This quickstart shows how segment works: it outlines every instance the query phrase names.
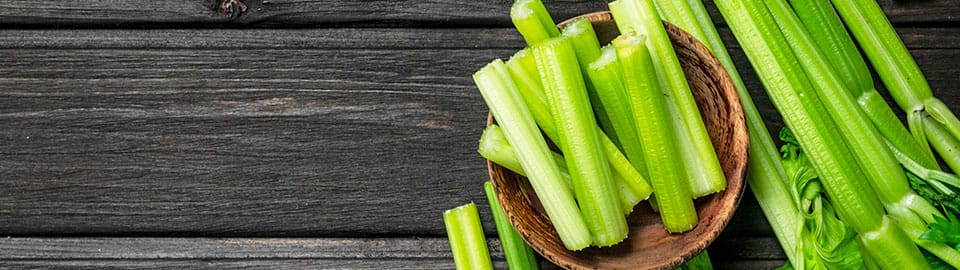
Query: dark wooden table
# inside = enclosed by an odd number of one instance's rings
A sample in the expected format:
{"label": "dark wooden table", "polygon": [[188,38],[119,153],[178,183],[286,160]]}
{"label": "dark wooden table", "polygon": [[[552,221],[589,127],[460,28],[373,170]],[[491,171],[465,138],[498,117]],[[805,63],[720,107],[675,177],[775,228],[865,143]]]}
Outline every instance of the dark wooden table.
{"label": "dark wooden table", "polygon": [[[254,268],[453,269],[440,211],[473,201],[479,204],[487,234],[495,234],[480,184],[488,175],[475,148],[487,111],[469,75],[494,57],[506,58],[525,44],[508,21],[509,0],[487,1],[371,1],[246,0],[243,7],[200,0],[106,0],[72,1],[2,0],[0,4],[0,237],[0,268]],[[937,95],[960,113],[960,6],[954,0],[880,1],[927,76]],[[710,249],[716,267],[727,269],[753,269],[778,267],[785,259],[749,190],[731,224]],[[726,28],[720,27],[772,131],[783,126]],[[604,9],[607,1],[545,1],[557,20]],[[497,240],[489,240],[497,266],[505,267]]]}

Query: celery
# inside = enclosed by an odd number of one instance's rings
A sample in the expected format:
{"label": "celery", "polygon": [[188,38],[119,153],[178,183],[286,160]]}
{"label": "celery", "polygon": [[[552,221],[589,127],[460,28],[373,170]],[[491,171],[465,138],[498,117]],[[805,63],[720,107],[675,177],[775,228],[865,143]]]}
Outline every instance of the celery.
{"label": "celery", "polygon": [[[502,130],[499,125],[493,124],[487,126],[482,133],[479,144],[478,151],[483,157],[512,171],[523,176],[527,176],[515,154],[514,150],[506,140]],[[629,214],[638,203],[649,196],[650,191],[643,194],[636,194],[626,183],[623,176],[618,172],[614,171],[613,177],[619,191],[620,198],[620,202],[625,214]],[[552,158],[559,168],[562,177],[568,189],[572,192],[573,188],[564,158],[558,153],[552,151]]]}
{"label": "celery", "polygon": [[688,184],[684,179],[685,175],[677,152],[679,147],[671,129],[673,119],[669,114],[666,103],[670,102],[661,94],[661,87],[654,74],[654,65],[643,39],[628,33],[620,36],[612,42],[620,61],[624,83],[640,137],[646,162],[648,175],[657,198],[659,211],[663,224],[668,231],[674,233],[685,232],[696,226],[698,219]]}
{"label": "celery", "polygon": [[[783,199],[791,197],[786,185],[787,179],[775,145],[755,104],[722,40],[701,0],[687,0],[689,9],[673,9],[668,7],[676,7],[680,5],[660,5],[661,0],[657,0],[658,6],[664,18],[697,38],[715,55],[734,83],[747,121],[750,143],[749,154],[750,158],[747,175],[747,181],[762,210],[792,265],[802,265],[801,255],[798,251],[798,235],[796,229],[802,225],[798,206],[791,200]],[[683,19],[693,16],[697,22],[696,26],[689,23],[682,23],[675,20],[677,18]],[[697,32],[696,27],[701,29]]]}
{"label": "celery", "polygon": [[682,165],[686,171],[694,195],[698,197],[717,192],[726,188],[726,180],[692,94],[670,40],[656,11],[652,0],[619,0],[610,3],[610,9],[621,33],[635,32],[646,36],[647,45],[650,49],[658,79],[663,87],[663,94],[671,99],[667,105],[674,118],[674,132],[681,149],[680,153],[684,161]]}
{"label": "celery", "polygon": [[621,242],[628,234],[626,220],[622,214],[621,208],[616,200],[617,192],[612,182],[610,167],[603,150],[596,121],[592,111],[574,50],[568,39],[554,38],[543,41],[532,48],[540,71],[542,83],[546,91],[552,115],[559,132],[561,148],[565,156],[577,199],[585,221],[592,234],[595,244],[599,246],[608,246]]}
{"label": "celery", "polygon": [[830,198],[834,199],[838,216],[860,234],[858,239],[872,259],[884,268],[895,269],[924,269],[929,267],[918,249],[903,230],[896,226],[890,218],[884,216],[884,211],[871,186],[863,177],[863,173],[837,126],[827,113],[795,55],[764,4],[751,0],[721,0],[715,2],[743,48],[747,56],[764,85],[771,99],[783,116],[785,123],[792,129],[820,178]]}
{"label": "celery", "polygon": [[[790,0],[791,5],[817,47],[838,76],[845,87],[854,96],[862,110],[885,139],[890,143],[892,151],[898,152],[898,161],[919,163],[926,170],[941,170],[929,147],[915,140],[909,131],[900,121],[891,108],[886,103],[874,87],[874,83],[867,66],[839,17],[828,0]],[[918,175],[923,175],[917,171],[911,171]]]}
{"label": "celery", "polygon": [[490,206],[490,208],[504,255],[509,269],[516,270],[524,270],[531,269],[535,270],[539,268],[536,256],[531,248],[525,243],[523,239],[514,229],[507,219],[497,199],[492,183],[488,181],[484,183],[484,190]]}
{"label": "celery", "polygon": [[676,269],[680,270],[712,270],[713,268],[710,258],[708,254],[707,250],[703,250],[702,252],[685,263]]}
{"label": "celery", "polygon": [[584,81],[592,106],[595,112],[598,123],[612,141],[622,149],[620,135],[615,129],[616,124],[614,122],[616,115],[611,115],[601,101],[593,81],[588,75],[587,68],[590,62],[600,56],[600,45],[595,32],[589,19],[585,17],[580,17],[574,19],[564,27],[560,35],[569,40],[574,48],[581,71],[584,76]]}
{"label": "celery", "polygon": [[454,260],[456,269],[460,270],[467,269],[493,269],[491,259],[489,255],[485,237],[481,224],[478,211],[474,203],[468,204],[444,211],[443,218]]}
{"label": "celery", "polygon": [[607,117],[613,124],[612,130],[607,132],[619,134],[616,136],[621,138],[619,142],[624,154],[628,157],[634,167],[643,174],[646,174],[646,167],[641,144],[635,126],[636,126],[632,110],[629,105],[626,91],[623,85],[622,75],[615,47],[607,46],[601,49],[601,55],[594,61],[590,63],[586,70],[587,77],[593,82],[595,94],[606,109]]}
{"label": "celery", "polygon": [[503,126],[503,130],[509,143],[517,149],[516,153],[522,166],[527,172],[531,184],[566,248],[572,250],[580,250],[590,245],[593,240],[572,194],[563,184],[559,169],[550,157],[550,151],[544,139],[539,131],[529,110],[523,101],[516,86],[507,71],[504,63],[498,58],[475,73],[473,78],[493,115]]}
{"label": "celery", "polygon": [[[960,139],[960,120],[938,99],[934,97],[931,89],[924,76],[881,9],[878,3],[872,0],[834,0],[833,3],[838,12],[872,64],[877,73],[896,103],[908,114],[908,125],[918,141],[924,143],[928,141],[927,136],[948,136],[955,140]],[[934,120],[942,125],[948,132],[934,135],[923,129],[924,124],[917,122]],[[923,117],[924,112],[934,117],[929,118]],[[950,141],[944,138],[931,138],[935,140]],[[960,167],[950,167],[955,171],[960,171]]]}
{"label": "celery", "polygon": [[[513,55],[507,63],[511,76],[516,81],[525,102],[543,133],[562,149],[563,144],[548,106],[546,95],[543,89],[539,74],[536,67],[533,55],[527,48]],[[605,133],[600,132],[600,138],[603,149],[616,177],[628,187],[642,200],[648,198],[653,191],[648,182],[628,160],[619,149]]]}
{"label": "celery", "polygon": [[[831,68],[830,64],[816,47],[813,40],[808,34],[789,5],[785,0],[766,1],[769,10],[775,19],[786,39],[781,41],[790,44],[801,65],[808,75],[820,99],[830,101],[821,103],[839,129],[841,135],[850,148],[872,187],[890,215],[899,221],[899,227],[909,234],[910,239],[917,240],[928,222],[934,222],[934,217],[942,215],[930,202],[920,197],[910,187],[905,174],[894,156],[877,130],[859,108],[850,92],[846,90],[838,75]],[[960,267],[960,253],[945,246],[927,245],[917,242],[925,248],[956,267]],[[893,126],[900,123],[896,121]]]}
{"label": "celery", "polygon": [[518,0],[511,6],[510,16],[517,30],[523,37],[528,45],[532,45],[546,39],[559,36],[560,34],[553,21],[543,4],[540,0]]}

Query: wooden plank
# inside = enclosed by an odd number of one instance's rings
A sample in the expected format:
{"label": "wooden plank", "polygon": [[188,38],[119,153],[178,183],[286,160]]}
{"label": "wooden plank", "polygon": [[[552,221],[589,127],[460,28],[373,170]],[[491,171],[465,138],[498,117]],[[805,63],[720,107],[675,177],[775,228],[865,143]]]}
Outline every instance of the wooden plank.
{"label": "wooden plank", "polygon": [[[506,26],[510,24],[508,19],[509,1],[392,1],[386,0],[355,2],[351,1],[281,0],[245,0],[246,12],[224,13],[209,4],[219,0],[183,0],[141,1],[108,0],[86,1],[48,1],[8,0],[0,4],[0,25],[21,26],[46,26],[55,25],[77,27],[110,27],[131,28],[147,26],[178,26],[188,24],[212,27],[230,24],[268,26],[360,24],[387,26]],[[899,23],[957,22],[960,17],[960,8],[951,0],[907,1],[881,0],[881,4],[892,21]],[[592,11],[607,10],[606,1],[544,1],[556,20],[561,20]],[[718,18],[716,10],[710,1],[706,1],[714,18]]]}
{"label": "wooden plank", "polygon": [[[11,50],[0,50],[0,166],[0,231],[8,235],[166,235],[257,236],[443,235],[440,211],[475,200],[484,214],[487,208],[479,183],[486,178],[483,160],[473,151],[487,112],[468,75],[492,58],[510,55],[513,50],[312,50],[308,49],[206,50]],[[939,96],[956,111],[960,111],[960,92],[948,90],[960,83],[952,64],[960,60],[960,50],[913,50]],[[782,125],[739,52],[733,52],[773,133]],[[736,230],[747,236],[770,236],[757,208],[745,198]],[[483,215],[488,232],[493,232],[488,216]]]}
{"label": "wooden plank", "polygon": [[[202,268],[287,267],[296,269],[342,267],[354,269],[368,269],[396,267],[419,269],[451,269],[453,264],[446,238],[22,238],[0,239],[0,267],[26,268],[57,267],[85,268],[100,266],[150,268],[163,268],[177,267]],[[715,264],[743,267],[756,265],[757,262],[768,264],[782,263],[783,254],[769,251],[779,250],[773,238],[749,238],[745,239],[720,240],[710,247],[711,256]],[[503,254],[498,241],[492,238],[488,243],[496,269],[505,269]],[[541,259],[542,269],[559,269],[554,265]]]}
{"label": "wooden plank", "polygon": [[[134,30],[112,29],[108,30],[96,29],[0,29],[0,49],[232,49],[444,49],[516,49],[526,46],[521,37],[513,28],[446,28],[436,29],[414,28],[304,28],[300,29],[140,29]],[[911,49],[960,49],[960,28],[938,28],[904,27],[898,29],[905,44]],[[727,28],[720,27],[721,36],[730,48],[739,48],[738,44]]]}

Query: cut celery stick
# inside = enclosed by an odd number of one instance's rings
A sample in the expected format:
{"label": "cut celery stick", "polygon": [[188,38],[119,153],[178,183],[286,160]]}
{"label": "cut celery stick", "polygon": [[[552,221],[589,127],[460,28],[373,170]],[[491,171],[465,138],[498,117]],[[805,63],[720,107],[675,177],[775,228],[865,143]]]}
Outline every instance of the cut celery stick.
{"label": "cut celery stick", "polygon": [[[531,67],[532,53],[528,52],[529,49],[525,49],[513,56],[507,63],[511,76],[516,82],[525,102],[544,134],[560,147],[562,153],[564,151],[562,142],[550,111],[540,77],[535,64]],[[621,176],[616,178],[623,182],[642,200],[648,198],[652,192],[649,183],[624,155],[606,134],[601,131],[600,136],[601,142],[607,158],[615,174]]]}
{"label": "cut celery stick", "polygon": [[460,270],[473,269],[493,269],[491,259],[489,255],[485,237],[481,224],[478,211],[474,203],[468,204],[444,211],[443,218],[450,245],[452,251],[456,269]]}
{"label": "cut celery stick", "polygon": [[615,130],[615,124],[601,101],[595,89],[594,83],[587,74],[587,66],[600,55],[600,45],[597,39],[596,34],[589,19],[585,17],[580,17],[574,19],[563,28],[561,35],[569,40],[574,48],[581,69],[581,73],[585,75],[583,79],[594,111],[596,112],[596,117],[601,128],[617,146],[622,148],[619,135]]}
{"label": "cut celery stick", "polygon": [[612,182],[610,167],[603,150],[596,122],[587,94],[574,50],[569,40],[562,38],[544,40],[532,47],[541,75],[541,80],[546,91],[551,113],[559,132],[561,148],[567,161],[576,196],[584,218],[597,246],[609,246],[620,242],[626,238],[628,232],[625,218],[622,214],[622,209],[616,200],[618,192]]}
{"label": "cut celery stick", "polygon": [[652,0],[619,0],[610,3],[610,9],[621,33],[628,33],[632,31],[645,36],[655,67],[658,79],[663,87],[663,94],[671,98],[667,105],[673,117],[674,132],[681,150],[680,154],[683,158],[682,165],[686,171],[694,197],[699,197],[718,192],[726,188],[726,180],[710,139],[672,44],[665,30],[661,19],[656,10]]}
{"label": "cut celery stick", "polygon": [[516,153],[522,166],[527,172],[530,183],[545,209],[565,247],[570,250],[580,250],[590,245],[594,241],[572,194],[564,185],[559,169],[550,157],[550,151],[531,114],[501,60],[497,59],[475,73],[473,78],[493,115],[501,124],[509,143],[517,149]]}
{"label": "cut celery stick", "polygon": [[503,252],[509,269],[514,270],[534,270],[539,269],[537,258],[533,251],[524,241],[521,236],[517,233],[509,222],[498,201],[492,183],[488,181],[484,183],[484,190],[490,206],[491,211]]}
{"label": "cut celery stick", "polygon": [[553,20],[540,0],[516,0],[511,8],[510,16],[517,30],[523,37],[528,45],[532,45],[549,38],[560,36],[559,30],[557,29]]}
{"label": "cut celery stick", "polygon": [[606,117],[613,123],[612,132],[618,133],[617,137],[621,139],[619,145],[633,166],[642,174],[646,174],[646,167],[639,136],[636,130],[636,125],[633,114],[628,101],[627,93],[623,86],[622,72],[616,53],[616,49],[611,46],[606,46],[601,51],[601,55],[589,65],[586,71],[586,75],[593,83],[596,95],[605,108]]}
{"label": "cut celery stick", "polygon": [[654,74],[652,59],[642,38],[628,33],[615,39],[612,43],[615,48],[621,64],[624,82],[632,109],[647,164],[647,172],[656,196],[660,215],[666,229],[673,233],[685,232],[696,226],[698,219],[690,191],[680,159],[676,154],[679,150],[671,128],[673,119],[669,115],[666,103],[668,102],[661,93],[660,86]]}

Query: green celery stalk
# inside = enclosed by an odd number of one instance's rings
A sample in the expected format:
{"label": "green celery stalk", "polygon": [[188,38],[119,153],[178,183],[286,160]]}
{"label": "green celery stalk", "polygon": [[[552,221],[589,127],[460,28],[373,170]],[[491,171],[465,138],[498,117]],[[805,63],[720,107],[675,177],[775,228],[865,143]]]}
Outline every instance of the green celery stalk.
{"label": "green celery stalk", "polygon": [[559,169],[550,157],[550,151],[531,114],[509,74],[505,65],[501,60],[497,59],[475,73],[473,78],[491,112],[501,125],[509,143],[516,148],[516,153],[522,166],[527,172],[530,183],[545,209],[565,247],[571,250],[580,250],[590,245],[593,240],[572,193],[565,187]]}
{"label": "green celery stalk", "polygon": [[600,45],[595,32],[589,19],[585,17],[581,17],[575,19],[566,25],[561,32],[561,36],[569,39],[574,48],[581,71],[585,75],[583,79],[593,108],[596,113],[596,117],[601,128],[616,145],[622,149],[621,139],[619,137],[614,120],[601,101],[593,82],[587,73],[587,66],[600,55]]}
{"label": "green celery stalk", "polygon": [[685,31],[705,43],[702,37],[706,37],[705,29],[700,25],[701,23],[695,14],[692,6],[696,3],[691,3],[685,0],[653,0],[658,12],[662,19],[671,23]]}
{"label": "green celery stalk", "polygon": [[676,118],[673,122],[675,135],[680,146],[680,154],[683,158],[683,164],[690,182],[693,194],[698,197],[721,191],[726,187],[726,181],[710,139],[670,40],[657,13],[652,0],[619,0],[610,3],[610,9],[621,33],[637,32],[647,37],[646,42],[651,51],[658,79],[663,87],[663,94],[671,98],[667,104],[672,116]]}
{"label": "green celery stalk", "polygon": [[[528,49],[524,49],[513,56],[507,63],[512,78],[516,81],[524,100],[544,134],[556,144],[561,147],[561,152],[564,152],[562,141],[549,108],[546,95],[543,89],[541,80],[534,59],[533,55]],[[648,182],[636,169],[607,135],[601,131],[600,136],[602,146],[615,175],[615,179],[622,182],[628,187],[642,200],[647,199],[653,191]]]}
{"label": "green celery stalk", "polygon": [[[796,228],[800,227],[802,220],[800,215],[797,211],[798,207],[792,200],[784,200],[792,195],[786,186],[787,178],[775,144],[754,102],[706,9],[701,0],[687,0],[690,11],[668,9],[666,5],[659,5],[662,0],[658,0],[657,3],[664,18],[690,33],[704,44],[717,58],[732,79],[742,105],[747,123],[750,142],[747,181],[762,210],[792,265],[802,265],[802,255],[798,251],[798,236]],[[694,26],[678,23],[673,18],[685,18],[691,16],[695,18],[701,31],[693,30]],[[702,37],[697,33],[703,33]]]}
{"label": "green celery stalk", "polygon": [[[782,41],[788,43],[808,76],[821,100],[830,101],[821,103],[839,129],[841,135],[850,148],[872,187],[890,215],[898,220],[901,228],[908,233],[910,239],[917,240],[928,223],[935,222],[934,217],[943,216],[930,202],[922,198],[911,189],[902,168],[877,130],[859,107],[851,94],[836,73],[831,69],[831,65],[817,48],[813,39],[809,36],[789,4],[784,0],[765,1],[769,10],[786,39]],[[949,246],[921,245],[925,248],[956,267],[960,267],[960,252],[953,250]],[[883,126],[896,126],[899,122],[893,124]]]}
{"label": "green celery stalk", "polygon": [[470,203],[443,212],[443,218],[454,260],[456,269],[460,270],[471,269],[493,269],[491,259],[489,255],[485,237],[481,224],[478,211],[474,203]]}
{"label": "green celery stalk", "polygon": [[948,132],[942,124],[936,121],[927,120],[922,122],[924,125],[924,130],[931,135],[929,139],[930,144],[937,150],[943,160],[952,168],[960,168],[960,141],[959,141],[951,136],[948,136]]}
{"label": "green celery stalk", "polygon": [[[478,150],[481,156],[514,172],[523,176],[527,176],[515,154],[514,149],[509,145],[501,128],[495,124],[487,126],[483,131],[480,140]],[[619,191],[621,205],[625,214],[629,214],[633,209],[636,204],[648,197],[650,192],[646,192],[642,197],[634,192],[626,183],[623,176],[615,170],[613,177]],[[568,189],[573,193],[573,186],[563,156],[555,152],[551,152],[553,158],[560,170],[561,175]]]}
{"label": "green celery stalk", "polygon": [[553,20],[540,0],[516,0],[511,8],[510,16],[517,30],[523,37],[528,45],[532,45],[549,38],[560,36],[559,30],[557,29]]}
{"label": "green celery stalk", "polygon": [[516,270],[535,270],[540,268],[535,254],[531,248],[526,244],[521,236],[517,233],[509,222],[501,207],[497,198],[491,182],[488,181],[484,183],[485,194],[488,200],[493,218],[498,234],[503,252],[509,269]]}
{"label": "green celery stalk", "polygon": [[646,167],[643,152],[632,111],[629,104],[626,91],[623,85],[622,73],[615,48],[611,46],[606,46],[601,49],[601,55],[586,68],[586,75],[593,83],[595,92],[599,101],[606,109],[607,118],[613,123],[612,133],[616,133],[620,140],[619,144],[632,165],[643,174],[646,174]]}
{"label": "green celery stalk", "polygon": [[829,196],[839,207],[835,209],[839,217],[860,234],[858,240],[878,264],[887,269],[925,269],[929,267],[919,250],[910,240],[906,233],[894,224],[892,220],[884,215],[884,211],[871,186],[864,178],[864,174],[836,125],[827,112],[797,59],[767,8],[761,2],[750,0],[720,0],[715,2],[766,88],[770,98],[783,116],[785,122],[795,134],[797,139],[820,178]]}
{"label": "green celery stalk", "polygon": [[[790,4],[817,47],[841,80],[843,84],[856,99],[862,110],[882,135],[893,146],[891,150],[900,152],[905,157],[921,165],[927,169],[941,170],[930,148],[917,141],[899,119],[874,87],[874,83],[865,61],[861,56],[854,42],[847,32],[840,18],[828,0],[790,0]],[[919,175],[917,171],[912,172]]]}
{"label": "green celery stalk", "polygon": [[[933,96],[932,90],[921,71],[881,9],[878,3],[872,0],[832,0],[834,5],[838,12],[872,64],[877,73],[896,103],[908,114],[908,124],[918,141],[926,143],[926,136],[934,136],[923,131],[924,124],[917,122],[923,120],[935,120],[943,125],[953,139],[960,139],[960,121],[940,100]],[[934,117],[928,118],[920,116],[924,111]],[[956,171],[960,171],[960,167],[956,168],[950,167]]]}
{"label": "green celery stalk", "polygon": [[685,175],[680,158],[677,154],[679,146],[674,138],[671,121],[675,121],[669,114],[667,99],[663,97],[660,85],[655,76],[653,63],[643,38],[627,33],[613,40],[612,44],[615,48],[621,65],[624,83],[636,122],[636,128],[639,134],[645,157],[649,179],[656,195],[660,215],[666,229],[672,233],[686,232],[696,226],[698,219],[688,182],[684,179]]}
{"label": "green celery stalk", "polygon": [[614,187],[611,176],[611,169],[603,150],[596,121],[587,94],[574,50],[569,40],[562,38],[544,40],[532,47],[541,75],[541,81],[546,91],[551,113],[559,132],[560,142],[574,186],[574,190],[584,218],[597,246],[608,246],[621,242],[628,234],[626,220],[622,214],[622,209],[616,200],[618,191]]}

